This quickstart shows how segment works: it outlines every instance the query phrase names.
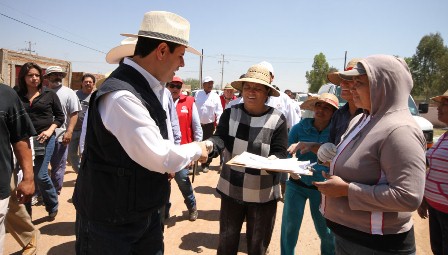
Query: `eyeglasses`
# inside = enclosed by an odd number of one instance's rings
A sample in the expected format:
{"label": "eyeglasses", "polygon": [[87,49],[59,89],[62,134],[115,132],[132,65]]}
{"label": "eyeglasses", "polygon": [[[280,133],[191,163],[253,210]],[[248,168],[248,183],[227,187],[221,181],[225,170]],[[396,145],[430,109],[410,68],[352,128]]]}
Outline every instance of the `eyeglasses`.
{"label": "eyeglasses", "polygon": [[181,84],[171,83],[167,83],[167,86],[171,88],[181,89],[182,87],[182,85]]}

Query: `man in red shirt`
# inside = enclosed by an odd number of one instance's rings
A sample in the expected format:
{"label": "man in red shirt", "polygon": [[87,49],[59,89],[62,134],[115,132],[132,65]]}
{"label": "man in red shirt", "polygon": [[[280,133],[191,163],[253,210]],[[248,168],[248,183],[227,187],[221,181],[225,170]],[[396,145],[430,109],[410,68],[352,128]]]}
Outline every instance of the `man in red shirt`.
{"label": "man in red shirt", "polygon": [[[174,76],[172,82],[167,83],[166,87],[171,93],[178,116],[181,135],[181,144],[190,143],[196,141],[202,141],[203,134],[197,109],[196,108],[194,97],[183,95],[181,92],[183,82],[181,78]],[[177,183],[182,194],[185,200],[184,200],[189,211],[189,220],[194,221],[197,219],[198,215],[195,198],[190,180],[188,176],[189,169],[185,168],[175,174],[174,178]]]}

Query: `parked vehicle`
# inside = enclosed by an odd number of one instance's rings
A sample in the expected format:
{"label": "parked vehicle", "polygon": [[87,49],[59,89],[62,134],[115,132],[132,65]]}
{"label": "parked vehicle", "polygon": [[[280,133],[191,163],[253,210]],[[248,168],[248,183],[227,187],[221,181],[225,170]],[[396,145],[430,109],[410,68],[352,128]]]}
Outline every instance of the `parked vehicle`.
{"label": "parked vehicle", "polygon": [[[424,135],[427,142],[427,148],[432,147],[433,143],[433,126],[431,122],[424,118],[420,116],[420,113],[428,113],[428,103],[423,103],[419,104],[418,109],[415,102],[411,95],[409,96],[408,105],[410,111],[414,119],[420,127]],[[321,94],[326,92],[335,94],[338,98],[340,107],[344,105],[347,101],[340,97],[341,91],[341,87],[330,83],[322,85],[317,94]]]}

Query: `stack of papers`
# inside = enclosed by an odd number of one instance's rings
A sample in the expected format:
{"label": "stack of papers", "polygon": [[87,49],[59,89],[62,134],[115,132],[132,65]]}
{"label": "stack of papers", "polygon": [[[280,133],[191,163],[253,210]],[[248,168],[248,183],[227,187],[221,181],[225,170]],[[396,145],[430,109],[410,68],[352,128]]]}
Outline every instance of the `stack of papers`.
{"label": "stack of papers", "polygon": [[295,158],[281,159],[269,159],[265,157],[254,154],[247,152],[243,152],[243,153],[234,157],[234,158],[227,162],[228,165],[232,165],[237,166],[246,167],[263,170],[280,172],[293,173],[303,175],[312,175],[312,169],[309,161],[299,161]]}

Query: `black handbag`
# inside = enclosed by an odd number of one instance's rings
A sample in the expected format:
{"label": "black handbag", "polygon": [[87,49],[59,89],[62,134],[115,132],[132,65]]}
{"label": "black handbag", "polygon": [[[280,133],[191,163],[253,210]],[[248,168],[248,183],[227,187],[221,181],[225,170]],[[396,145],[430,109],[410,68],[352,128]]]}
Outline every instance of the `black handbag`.
{"label": "black handbag", "polygon": [[42,143],[39,140],[38,142],[37,136],[35,136],[33,137],[34,155],[37,156],[44,156],[45,154],[46,149],[47,141],[46,141]]}

